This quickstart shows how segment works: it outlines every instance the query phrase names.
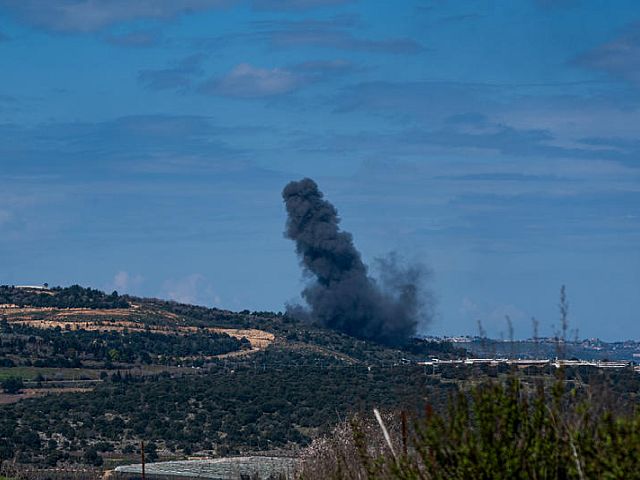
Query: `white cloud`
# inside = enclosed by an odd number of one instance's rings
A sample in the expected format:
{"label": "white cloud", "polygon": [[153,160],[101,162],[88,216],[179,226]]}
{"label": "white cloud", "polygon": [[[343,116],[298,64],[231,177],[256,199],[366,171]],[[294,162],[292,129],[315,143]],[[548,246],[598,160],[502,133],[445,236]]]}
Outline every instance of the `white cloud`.
{"label": "white cloud", "polygon": [[[523,310],[512,304],[498,304],[490,305],[483,302],[477,302],[468,297],[464,297],[460,308],[460,312],[476,324],[480,321],[484,330],[492,337],[504,336],[508,335],[508,325],[507,316],[512,321],[515,331],[516,336],[526,336],[529,325],[529,317]],[[480,334],[477,330],[475,334]]]}
{"label": "white cloud", "polygon": [[140,287],[144,280],[144,279],[140,274],[133,275],[125,271],[120,271],[116,273],[108,289],[106,290],[116,290],[120,293],[132,293]]}
{"label": "white cloud", "polygon": [[300,87],[303,82],[303,78],[286,69],[276,68],[268,69],[256,67],[246,63],[242,63],[233,68],[229,73],[222,77],[210,81],[201,87],[201,92],[241,98],[250,98],[274,96],[289,93]]}
{"label": "white cloud", "polygon": [[174,301],[187,304],[197,304],[211,306],[220,304],[221,300],[219,296],[215,294],[213,287],[202,274],[195,273],[179,279],[171,279],[164,282],[163,289],[163,295]]}
{"label": "white cloud", "polygon": [[143,18],[152,19],[170,19],[182,14],[206,10],[233,4],[234,0],[77,0],[0,0],[0,7],[12,12],[29,24],[49,30],[59,32],[78,32],[83,33],[97,31],[117,23]]}
{"label": "white cloud", "polygon": [[627,28],[625,32],[620,36],[589,51],[577,58],[574,62],[579,65],[603,71],[617,77],[625,79],[637,85],[640,85],[640,22],[635,22]]}

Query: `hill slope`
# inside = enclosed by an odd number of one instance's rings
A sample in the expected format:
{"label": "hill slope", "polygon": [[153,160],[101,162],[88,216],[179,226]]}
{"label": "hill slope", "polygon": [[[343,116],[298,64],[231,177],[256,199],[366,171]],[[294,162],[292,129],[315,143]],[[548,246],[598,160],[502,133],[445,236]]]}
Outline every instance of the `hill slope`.
{"label": "hill slope", "polygon": [[[458,353],[447,344],[413,344],[413,352],[391,349],[295,321],[282,314],[267,312],[233,312],[158,300],[105,294],[80,288],[28,291],[0,286],[1,314],[0,376],[22,375],[29,398],[0,408],[0,458],[51,466],[63,463],[115,463],[135,459],[137,445],[144,439],[164,458],[179,458],[197,451],[216,454],[271,450],[303,445],[350,412],[375,406],[404,404],[417,407],[428,399],[443,399],[454,385],[426,375],[423,368],[410,363],[429,354],[452,355]],[[70,393],[45,394],[71,388]]]}

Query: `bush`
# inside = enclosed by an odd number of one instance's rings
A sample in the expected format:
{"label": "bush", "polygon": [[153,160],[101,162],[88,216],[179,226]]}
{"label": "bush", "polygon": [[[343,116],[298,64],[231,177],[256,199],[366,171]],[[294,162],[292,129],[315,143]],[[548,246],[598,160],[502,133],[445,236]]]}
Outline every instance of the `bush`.
{"label": "bush", "polygon": [[98,453],[96,449],[92,447],[85,451],[83,458],[84,462],[91,465],[98,467],[103,464],[103,459]]}
{"label": "bush", "polygon": [[5,393],[10,394],[17,394],[21,392],[24,387],[24,384],[21,378],[17,377],[8,377],[0,383]]}
{"label": "bush", "polygon": [[376,422],[356,417],[336,430],[332,437],[316,441],[309,447],[299,477],[309,480],[351,478],[412,479],[530,479],[639,478],[638,459],[640,455],[640,412],[614,413],[610,404],[604,404],[574,390],[563,391],[562,383],[558,382],[550,391],[540,386],[535,393],[526,392],[516,377],[505,383],[485,383],[467,393],[452,397],[446,411],[438,413],[427,407],[424,416],[403,431],[397,418],[388,419],[394,454],[384,439]]}
{"label": "bush", "polygon": [[15,367],[16,366],[14,361],[12,359],[6,358],[0,358],[0,367],[11,368]]}

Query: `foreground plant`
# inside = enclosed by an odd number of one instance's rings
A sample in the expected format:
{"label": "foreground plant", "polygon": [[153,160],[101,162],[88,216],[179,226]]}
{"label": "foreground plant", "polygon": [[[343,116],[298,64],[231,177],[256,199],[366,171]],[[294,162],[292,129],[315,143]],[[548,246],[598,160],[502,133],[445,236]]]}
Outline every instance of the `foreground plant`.
{"label": "foreground plant", "polygon": [[614,412],[611,405],[595,398],[587,392],[566,388],[560,379],[551,389],[541,386],[529,392],[517,378],[513,377],[504,383],[484,383],[468,393],[461,393],[451,399],[445,412],[435,412],[429,405],[422,416],[405,432],[397,418],[388,417],[385,421],[395,447],[388,445],[376,421],[360,416],[339,427],[332,437],[315,442],[308,451],[299,475],[300,479],[434,479],[627,479],[640,478],[640,415],[639,411]]}

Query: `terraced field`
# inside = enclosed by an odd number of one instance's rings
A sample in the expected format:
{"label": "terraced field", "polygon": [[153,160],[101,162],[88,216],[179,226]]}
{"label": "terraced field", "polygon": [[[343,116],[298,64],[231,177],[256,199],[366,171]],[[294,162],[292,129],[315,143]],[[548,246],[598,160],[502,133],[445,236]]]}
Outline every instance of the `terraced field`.
{"label": "terraced field", "polygon": [[[111,331],[148,332],[172,335],[190,334],[204,331],[214,333],[225,333],[238,339],[245,338],[251,343],[251,349],[243,352],[234,352],[234,354],[245,354],[261,350],[269,346],[275,339],[275,334],[261,330],[250,328],[241,328],[201,327],[192,325],[184,318],[171,312],[133,303],[129,309],[102,309],[70,308],[64,309],[48,307],[20,307],[13,305],[0,305],[0,315],[12,324],[26,325],[31,327],[45,329],[60,328],[65,330]],[[148,322],[149,318],[155,319],[153,325]]]}

